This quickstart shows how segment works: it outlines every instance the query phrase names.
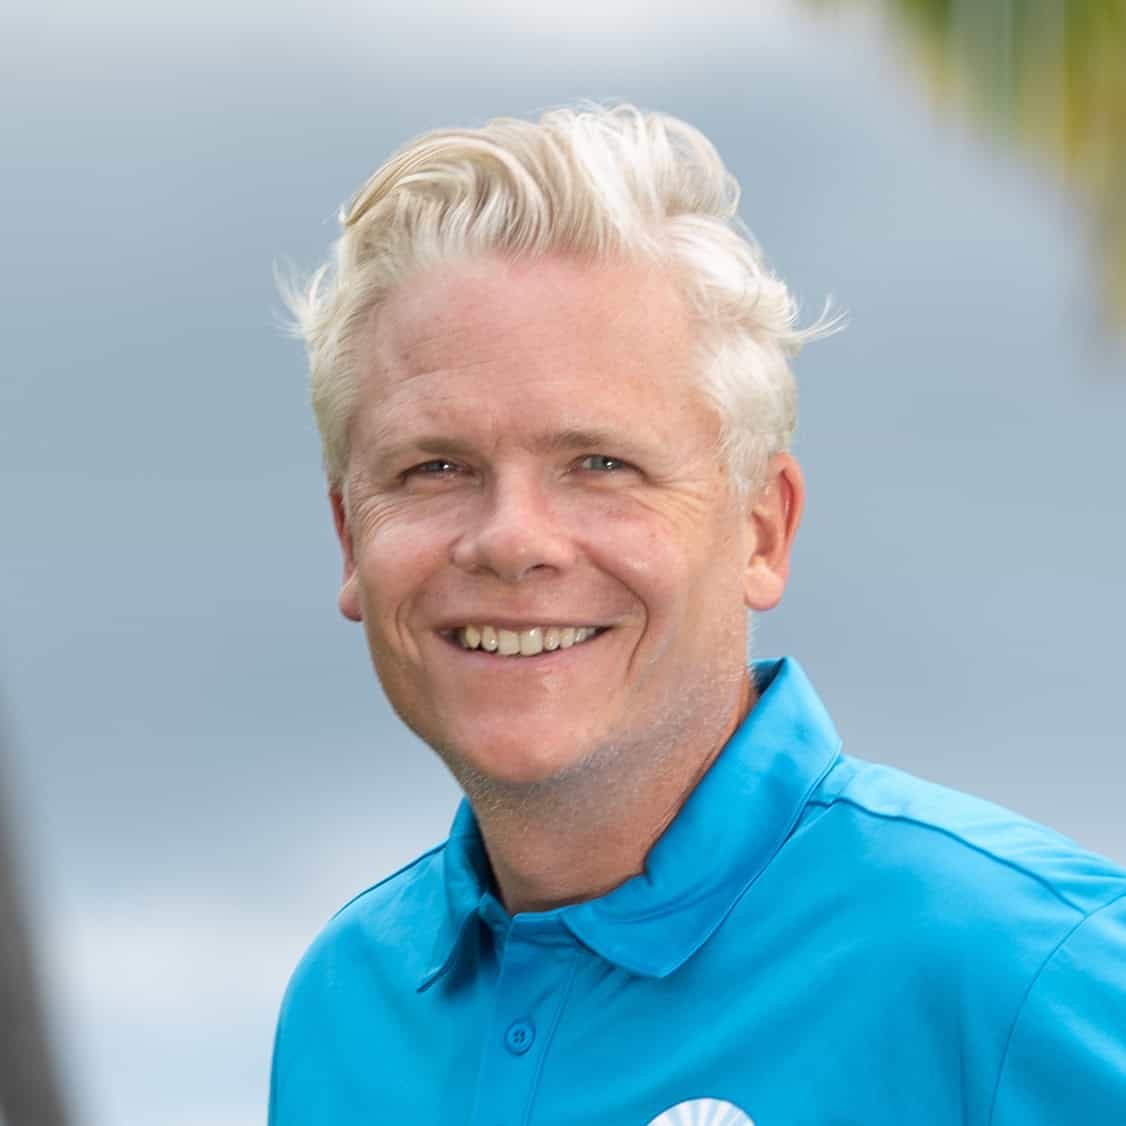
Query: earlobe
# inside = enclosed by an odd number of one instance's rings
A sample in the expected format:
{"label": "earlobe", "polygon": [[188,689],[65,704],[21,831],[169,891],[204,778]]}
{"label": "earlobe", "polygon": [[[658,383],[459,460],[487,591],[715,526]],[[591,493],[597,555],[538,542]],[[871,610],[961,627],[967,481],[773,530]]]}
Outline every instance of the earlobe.
{"label": "earlobe", "polygon": [[781,600],[789,573],[790,555],[804,505],[804,480],[798,463],[791,455],[783,453],[774,456],[769,462],[765,482],[755,498],[748,502],[747,525],[749,540],[749,551],[744,580],[744,596],[747,607],[754,611],[772,610]]}
{"label": "earlobe", "polygon": [[360,602],[355,562],[352,543],[352,536],[342,494],[339,489],[331,489],[329,495],[335,530],[342,551],[343,567],[342,585],[338,597],[338,606],[343,616],[352,621],[361,622]]}
{"label": "earlobe", "polygon": [[354,572],[350,575],[346,574],[338,596],[338,606],[342,615],[349,620],[355,622],[362,622],[357,585]]}

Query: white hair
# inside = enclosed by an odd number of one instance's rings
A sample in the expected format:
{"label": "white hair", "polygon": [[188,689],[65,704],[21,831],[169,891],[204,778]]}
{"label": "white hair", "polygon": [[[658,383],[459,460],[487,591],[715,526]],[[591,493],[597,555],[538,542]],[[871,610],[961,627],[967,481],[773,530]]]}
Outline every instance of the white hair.
{"label": "white hair", "polygon": [[625,255],[673,270],[698,333],[700,388],[719,411],[723,457],[737,487],[745,492],[760,480],[770,456],[789,448],[796,423],[796,391],[789,361],[806,341],[836,329],[836,320],[798,329],[796,303],[784,283],[768,271],[756,242],[736,216],[740,188],[707,138],[682,120],[625,106],[553,110],[535,122],[499,117],[481,128],[436,130],[409,142],[372,175],[340,217],[343,229],[331,259],[304,284],[281,287],[309,356],[312,402],[322,439],[325,469],[332,489],[343,489],[349,460],[349,428],[358,393],[359,351],[373,317],[410,275],[458,258],[499,255],[511,259],[566,253],[598,260]]}

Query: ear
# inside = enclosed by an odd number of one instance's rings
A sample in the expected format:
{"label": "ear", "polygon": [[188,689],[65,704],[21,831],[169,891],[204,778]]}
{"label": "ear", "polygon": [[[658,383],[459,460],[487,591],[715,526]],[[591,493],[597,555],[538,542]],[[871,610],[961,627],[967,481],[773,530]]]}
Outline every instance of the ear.
{"label": "ear", "polygon": [[341,490],[334,488],[329,494],[336,534],[341,547],[343,559],[343,576],[341,589],[338,598],[338,606],[344,617],[356,622],[361,621],[360,603],[352,536]]}
{"label": "ear", "polygon": [[790,454],[782,453],[770,458],[764,483],[756,495],[748,499],[746,514],[749,552],[744,577],[744,593],[746,606],[753,611],[771,610],[781,599],[789,573],[790,553],[803,510],[805,490],[803,477],[797,461]]}

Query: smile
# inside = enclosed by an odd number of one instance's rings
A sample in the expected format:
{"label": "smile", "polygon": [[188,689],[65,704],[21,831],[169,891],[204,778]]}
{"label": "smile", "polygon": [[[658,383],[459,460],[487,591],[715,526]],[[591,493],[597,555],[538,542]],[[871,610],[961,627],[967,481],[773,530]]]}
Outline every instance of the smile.
{"label": "smile", "polygon": [[568,626],[535,627],[518,631],[486,625],[468,625],[453,631],[453,638],[465,649],[479,649],[502,656],[533,656],[545,652],[567,649],[584,642],[603,632],[602,628]]}

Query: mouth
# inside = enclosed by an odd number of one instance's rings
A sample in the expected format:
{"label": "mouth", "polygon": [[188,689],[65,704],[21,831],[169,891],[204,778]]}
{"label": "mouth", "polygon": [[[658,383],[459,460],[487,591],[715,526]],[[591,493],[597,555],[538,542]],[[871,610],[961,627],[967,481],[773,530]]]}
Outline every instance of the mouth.
{"label": "mouth", "polygon": [[516,630],[487,624],[468,624],[464,626],[442,631],[447,640],[465,650],[477,650],[500,657],[512,658],[537,656],[544,653],[552,653],[584,644],[606,632],[608,627],[584,626],[539,626]]}

